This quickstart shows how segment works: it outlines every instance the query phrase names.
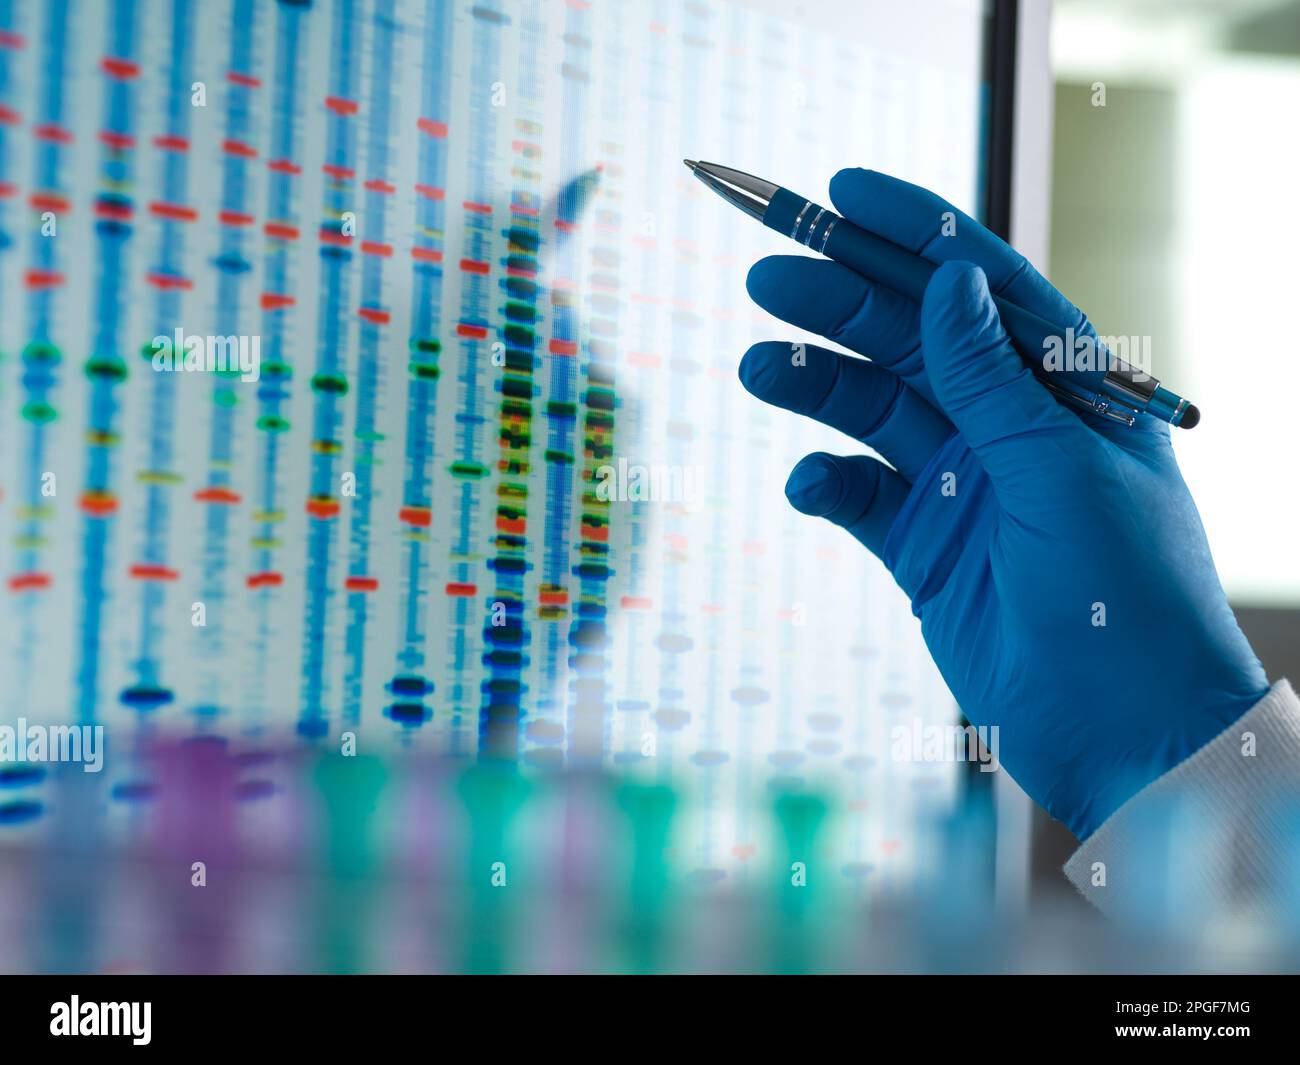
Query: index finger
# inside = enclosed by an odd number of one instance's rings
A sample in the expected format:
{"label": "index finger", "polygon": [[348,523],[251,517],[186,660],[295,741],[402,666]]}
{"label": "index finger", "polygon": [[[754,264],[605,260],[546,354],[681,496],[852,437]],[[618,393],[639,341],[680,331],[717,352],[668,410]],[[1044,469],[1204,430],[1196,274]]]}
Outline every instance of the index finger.
{"label": "index finger", "polygon": [[937,264],[957,259],[981,266],[992,292],[1058,325],[1090,329],[1082,312],[1067,299],[1019,253],[992,232],[930,190],[882,173],[859,168],[846,168],[836,173],[830,183],[830,197],[837,210],[853,223]]}

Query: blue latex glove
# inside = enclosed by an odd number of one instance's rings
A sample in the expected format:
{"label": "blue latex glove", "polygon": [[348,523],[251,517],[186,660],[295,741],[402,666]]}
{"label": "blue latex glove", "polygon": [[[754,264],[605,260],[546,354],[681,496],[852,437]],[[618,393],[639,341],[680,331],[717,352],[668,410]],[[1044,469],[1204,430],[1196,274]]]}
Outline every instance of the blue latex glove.
{"label": "blue latex glove", "polygon": [[[1127,799],[1223,731],[1268,691],[1264,672],[1236,623],[1215,571],[1199,516],[1174,460],[1168,426],[1143,414],[1134,429],[1061,405],[1037,381],[1007,340],[989,289],[1052,321],[1095,335],[1088,320],[1008,245],[932,193],[876,172],[844,169],[830,183],[831,200],[846,218],[941,265],[918,306],[830,260],[780,255],[759,261],[748,274],[749,293],[768,312],[871,358],[870,362],[811,346],[800,366],[789,343],[757,343],[739,366],[745,388],[769,403],[815,418],[874,448],[894,469],[869,456],[809,455],[794,468],[785,490],[795,508],[843,526],[883,560],[912,602],[928,648],[963,712],[974,725],[999,725],[1000,761],[1027,793],[1083,839]],[[956,215],[956,235],[941,235],[945,211]]]}

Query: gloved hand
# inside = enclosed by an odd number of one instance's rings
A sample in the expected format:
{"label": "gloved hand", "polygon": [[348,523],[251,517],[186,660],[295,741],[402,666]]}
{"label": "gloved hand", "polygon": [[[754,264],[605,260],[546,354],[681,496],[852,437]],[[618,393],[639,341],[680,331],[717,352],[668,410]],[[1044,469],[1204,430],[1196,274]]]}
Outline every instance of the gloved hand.
{"label": "gloved hand", "polygon": [[[871,362],[810,346],[801,365],[789,343],[765,342],[750,348],[740,366],[741,381],[759,399],[816,419],[877,450],[894,469],[869,456],[809,455],[792,470],[785,492],[796,509],[841,525],[882,559],[912,602],[928,648],[963,712],[974,725],[999,726],[1000,761],[1027,793],[1083,839],[1131,796],[1219,734],[1268,692],[1265,674],[1235,621],[1216,574],[1199,517],[1174,459],[1168,426],[1144,414],[1133,429],[1060,404],[1032,375],[1005,335],[989,289],[1050,320],[1096,336],[1086,318],[1008,245],[932,193],[879,173],[855,169],[839,171],[830,184],[831,200],[845,218],[939,264],[920,307],[831,260],[779,255],[759,261],[748,274],[748,292],[768,312],[871,358]],[[955,235],[940,235],[948,211],[956,217]]]}

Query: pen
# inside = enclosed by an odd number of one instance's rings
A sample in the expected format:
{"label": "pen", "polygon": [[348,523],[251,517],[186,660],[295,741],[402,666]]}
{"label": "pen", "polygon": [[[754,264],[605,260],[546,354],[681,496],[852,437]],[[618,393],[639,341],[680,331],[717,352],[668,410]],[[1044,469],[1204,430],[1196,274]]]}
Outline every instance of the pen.
{"label": "pen", "polygon": [[[769,227],[919,303],[928,281],[938,265],[860,227],[793,192],[742,171],[712,163],[683,160],[698,179],[729,202]],[[1141,412],[1189,430],[1201,420],[1198,408],[1164,387],[1155,378],[1114,355],[1098,339],[1088,368],[1046,368],[1044,355],[1051,347],[1059,351],[1072,329],[1048,321],[1001,297],[993,296],[1001,320],[1017,350],[1044,385],[1064,400],[1131,427]]]}

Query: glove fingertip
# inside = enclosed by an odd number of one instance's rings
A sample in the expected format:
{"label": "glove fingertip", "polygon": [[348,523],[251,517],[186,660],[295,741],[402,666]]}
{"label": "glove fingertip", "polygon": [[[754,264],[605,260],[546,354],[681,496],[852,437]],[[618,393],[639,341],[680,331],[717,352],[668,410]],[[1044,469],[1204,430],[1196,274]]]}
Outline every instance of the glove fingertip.
{"label": "glove fingertip", "polygon": [[942,263],[936,268],[927,285],[922,306],[927,312],[939,308],[965,310],[982,306],[990,296],[985,272],[976,264],[962,260],[950,260]]}
{"label": "glove fingertip", "polygon": [[863,168],[851,167],[839,170],[829,181],[829,191],[831,202],[838,212],[853,220],[860,222],[866,215],[873,201],[877,199],[884,190],[879,187],[882,176],[879,172]]}
{"label": "glove fingertip", "polygon": [[761,306],[765,306],[777,299],[788,289],[794,280],[793,273],[810,261],[802,256],[784,255],[771,255],[758,260],[749,269],[746,279],[746,289],[751,298]]}
{"label": "glove fingertip", "polygon": [[781,379],[782,360],[777,356],[788,355],[791,345],[778,341],[761,341],[752,345],[741,358],[737,372],[742,385],[750,394],[765,400],[777,390]]}
{"label": "glove fingertip", "polygon": [[[985,273],[977,264],[952,259],[940,265],[929,280],[922,302],[921,321],[922,340],[926,350],[928,370],[941,370],[954,359],[965,364],[971,343],[991,341],[1002,333],[999,319],[994,308]],[[937,392],[940,386],[931,373]]]}
{"label": "glove fingertip", "polygon": [[869,184],[872,177],[876,172],[866,168],[858,167],[846,167],[837,171],[832,177],[829,184],[832,200],[837,194],[852,193],[865,191],[864,185]]}
{"label": "glove fingertip", "polygon": [[785,488],[787,499],[795,509],[809,516],[822,517],[832,512],[838,507],[843,495],[844,487],[843,477],[832,456],[821,452],[808,455],[797,463],[789,475]]}

